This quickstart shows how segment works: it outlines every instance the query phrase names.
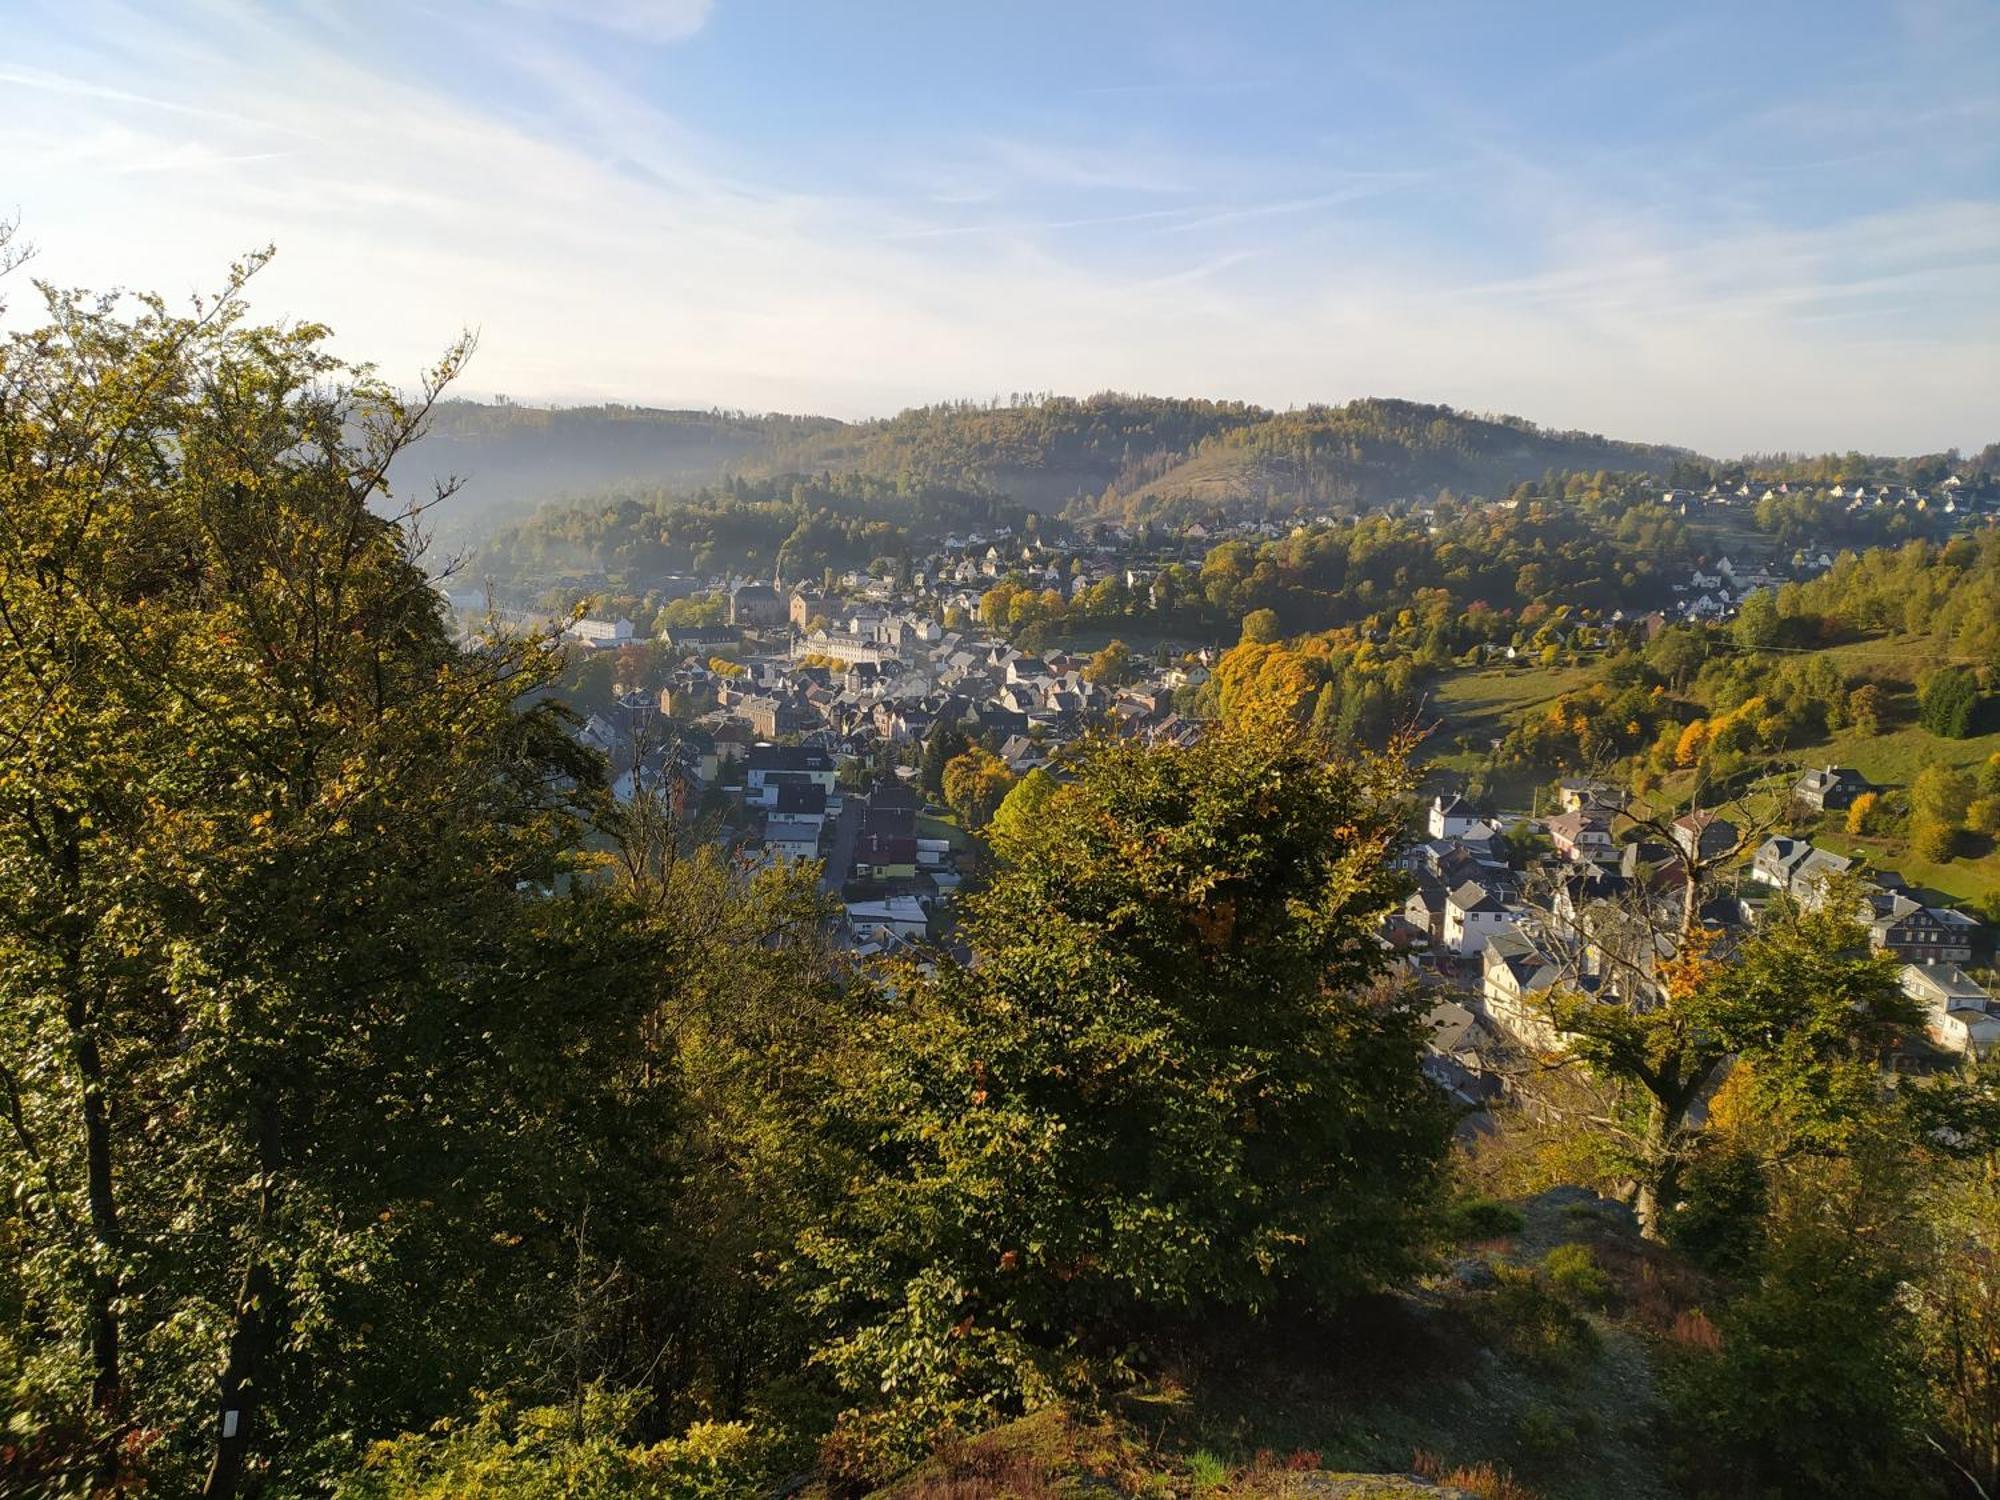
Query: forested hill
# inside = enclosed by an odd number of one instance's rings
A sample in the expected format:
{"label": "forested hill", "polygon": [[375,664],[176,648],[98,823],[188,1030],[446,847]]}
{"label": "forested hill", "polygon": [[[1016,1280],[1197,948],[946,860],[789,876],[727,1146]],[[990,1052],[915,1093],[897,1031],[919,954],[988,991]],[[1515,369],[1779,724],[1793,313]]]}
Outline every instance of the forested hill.
{"label": "forested hill", "polygon": [[560,410],[453,402],[440,408],[431,434],[403,460],[397,478],[407,487],[450,472],[467,480],[450,521],[486,525],[531,503],[623,491],[692,488],[735,475],[766,479],[785,474],[853,475],[906,488],[938,487],[983,492],[1049,511],[1137,518],[1317,506],[1359,508],[1440,489],[1490,494],[1553,469],[1667,472],[1686,451],[1541,428],[1514,417],[1474,417],[1447,407],[1378,399],[1278,413],[1242,403],[1105,394],[1085,398],[1049,397],[1001,405],[949,404],[913,409],[884,420],[848,424],[825,418],[601,407]]}
{"label": "forested hill", "polygon": [[561,409],[450,400],[439,405],[423,441],[400,456],[391,477],[399,495],[422,494],[434,479],[455,475],[464,486],[440,520],[447,530],[471,536],[543,502],[586,497],[628,488],[705,485],[746,467],[767,463],[778,451],[839,430],[842,424],[830,418],[661,409],[613,405]]}
{"label": "forested hill", "polygon": [[1678,463],[1696,457],[1687,450],[1606,439],[1595,434],[1550,431],[1518,418],[1473,416],[1444,406],[1372,398],[1337,407],[1312,406],[1206,436],[1184,459],[1155,476],[1126,475],[1098,501],[1099,513],[1135,518],[1311,504],[1346,509],[1363,508],[1392,499],[1450,489],[1463,493],[1492,494],[1550,471],[1616,471],[1666,474]]}
{"label": "forested hill", "polygon": [[859,425],[818,440],[816,458],[828,467],[857,469],[878,477],[994,489],[1041,508],[1129,519],[1318,506],[1357,508],[1444,489],[1492,494],[1552,470],[1667,473],[1675,463],[1695,456],[1683,450],[1548,430],[1514,417],[1476,417],[1444,406],[1378,398],[1280,413],[1241,404],[1104,394],[1000,407],[938,406],[909,411],[885,422]]}

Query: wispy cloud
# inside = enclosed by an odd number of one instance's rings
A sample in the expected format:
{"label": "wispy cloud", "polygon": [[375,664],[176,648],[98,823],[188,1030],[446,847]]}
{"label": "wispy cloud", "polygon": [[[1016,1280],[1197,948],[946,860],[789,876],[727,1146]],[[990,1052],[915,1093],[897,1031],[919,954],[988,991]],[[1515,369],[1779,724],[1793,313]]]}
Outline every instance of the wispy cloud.
{"label": "wispy cloud", "polygon": [[254,292],[262,313],[328,320],[351,352],[408,378],[463,324],[482,328],[476,385],[524,397],[687,402],[863,415],[922,400],[1016,389],[1143,389],[1245,397],[1277,405],[1391,391],[1704,448],[1925,447],[1990,440],[2000,373],[2000,204],[1976,194],[1876,209],[1833,202],[1810,224],[1717,205],[1640,161],[1550,151],[1475,99],[1396,88],[1426,120],[1417,169],[1366,166],[1310,137],[1268,164],[1114,121],[969,120],[963,130],[788,190],[756,152],[688,121],[541,0],[542,19],[514,32],[452,4],[428,13],[463,80],[372,44],[388,0],[359,0],[332,25],[234,0],[198,0],[137,14],[94,0],[64,0],[65,33],[24,31],[0,75],[0,159],[50,275],[73,284],[204,287],[242,250],[275,239],[281,254]]}
{"label": "wispy cloud", "polygon": [[606,29],[650,42],[665,43],[682,41],[698,32],[709,18],[713,0],[504,0],[505,4],[515,10]]}

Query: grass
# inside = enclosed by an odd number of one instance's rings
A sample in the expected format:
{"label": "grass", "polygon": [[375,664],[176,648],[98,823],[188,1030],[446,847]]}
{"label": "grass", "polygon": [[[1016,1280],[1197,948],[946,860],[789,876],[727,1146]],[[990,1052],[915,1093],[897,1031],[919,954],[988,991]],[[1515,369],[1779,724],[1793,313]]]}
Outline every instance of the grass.
{"label": "grass", "polygon": [[[1793,748],[1774,758],[1806,765],[1836,764],[1855,768],[1880,788],[1904,789],[1927,767],[1939,764],[1972,771],[2000,752],[2000,731],[1960,740],[1940,739],[1915,724],[1914,683],[1940,657],[1942,649],[1927,636],[1877,637],[1829,646],[1824,651],[1848,677],[1872,679],[1886,690],[1889,726],[1872,735],[1843,730],[1817,743]],[[1432,705],[1443,721],[1426,764],[1431,771],[1469,775],[1482,767],[1484,740],[1501,735],[1522,718],[1591,680],[1593,667],[1552,669],[1517,665],[1459,670],[1443,678],[1432,692]],[[2000,850],[1989,839],[1965,838],[1966,852],[1945,863],[1921,859],[1902,841],[1847,836],[1842,815],[1829,815],[1811,837],[1839,854],[1864,854],[1875,868],[1896,870],[1912,886],[1976,908],[2000,890]],[[1505,804],[1525,803],[1531,789],[1547,779],[1541,772],[1529,769],[1497,780],[1492,791]],[[1661,791],[1669,801],[1684,789],[1686,776],[1670,777]],[[1481,748],[1461,751],[1456,743],[1461,735],[1474,735]]]}
{"label": "grass", "polygon": [[978,847],[975,838],[953,821],[926,815],[919,813],[915,819],[916,837],[946,840],[955,852],[961,853]]}
{"label": "grass", "polygon": [[1467,734],[1483,738],[1498,737],[1523,716],[1588,683],[1595,673],[1592,666],[1550,668],[1534,664],[1515,663],[1507,666],[1459,669],[1441,679],[1431,693],[1431,706],[1444,722],[1436,740],[1448,744]]}

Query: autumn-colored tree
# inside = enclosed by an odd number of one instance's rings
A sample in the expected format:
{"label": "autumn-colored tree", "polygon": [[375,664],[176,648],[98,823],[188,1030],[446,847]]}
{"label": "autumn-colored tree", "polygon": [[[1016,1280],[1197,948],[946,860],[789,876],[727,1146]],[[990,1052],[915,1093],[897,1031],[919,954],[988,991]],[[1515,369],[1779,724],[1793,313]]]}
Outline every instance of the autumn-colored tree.
{"label": "autumn-colored tree", "polygon": [[981,746],[973,745],[947,763],[942,772],[942,789],[946,804],[973,830],[984,826],[1016,780],[1004,761]]}
{"label": "autumn-colored tree", "polygon": [[1092,656],[1081,673],[1088,682],[1107,687],[1114,687],[1125,681],[1131,671],[1131,650],[1122,640],[1114,639]]}
{"label": "autumn-colored tree", "polygon": [[1866,835],[1874,830],[1880,803],[1879,793],[1870,791],[1858,794],[1847,810],[1844,821],[1845,831],[1851,835]]}

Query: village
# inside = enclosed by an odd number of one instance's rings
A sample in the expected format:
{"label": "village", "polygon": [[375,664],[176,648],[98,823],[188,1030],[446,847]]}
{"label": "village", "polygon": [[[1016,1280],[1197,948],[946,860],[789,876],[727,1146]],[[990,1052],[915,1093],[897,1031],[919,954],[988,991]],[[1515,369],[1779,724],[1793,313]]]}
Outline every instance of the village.
{"label": "village", "polygon": [[[608,758],[619,798],[661,790],[748,863],[822,861],[822,888],[841,910],[841,940],[859,956],[950,944],[953,897],[981,858],[981,843],[945,797],[924,750],[941,736],[988,748],[1010,784],[1039,770],[1062,780],[1065,755],[1094,732],[1186,745],[1204,733],[1189,705],[1227,642],[1164,640],[1101,671],[1084,649],[1027,650],[981,603],[1000,579],[1082,600],[1094,590],[1158,591],[1170,567],[1224,541],[1283,537],[1287,526],[1267,520],[1178,527],[1093,525],[1059,542],[1007,529],[952,537],[904,570],[832,573],[810,585],[728,578],[678,580],[678,587],[727,599],[722,622],[663,629],[654,643],[671,662],[658,688],[628,689],[583,721],[578,737]],[[1561,1049],[1544,998],[1558,989],[1643,1007],[1656,999],[1655,967],[1672,954],[1688,883],[1700,886],[1699,920],[1726,944],[1753,927],[1772,893],[1815,901],[1830,880],[1858,892],[1872,946],[1903,959],[1905,989],[1931,1010],[1930,1038],[1941,1057],[1986,1053],[2000,1038],[2000,1004],[1964,970],[1991,961],[1990,933],[1969,915],[1906,891],[1898,878],[1775,831],[1768,838],[1713,810],[1642,828],[1621,788],[1572,780],[1546,814],[1481,811],[1447,790],[1434,797],[1400,862],[1415,890],[1380,932],[1406,974],[1436,994],[1433,1065],[1440,1080],[1474,1103],[1504,1089],[1509,1056]],[[1727,621],[1750,595],[1818,575],[1834,563],[1830,549],[1717,556],[1690,571],[1658,609],[1578,614],[1567,640],[1583,648],[1652,635],[1670,623]],[[1790,794],[1795,809],[1838,810],[1869,789],[1856,772],[1831,766],[1803,773]],[[576,653],[617,653],[646,641],[630,619],[581,616],[562,627]],[[1847,507],[1958,511],[1956,493],[1834,487]],[[1663,491],[1661,501],[1688,516],[1751,506],[1781,490]],[[1523,653],[1503,644],[1483,649],[1506,661]],[[457,595],[463,619],[486,601]],[[1320,515],[1299,528],[1352,524]]]}

